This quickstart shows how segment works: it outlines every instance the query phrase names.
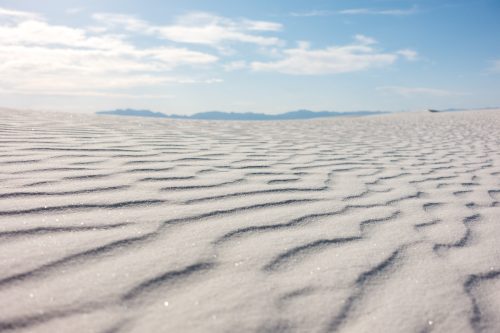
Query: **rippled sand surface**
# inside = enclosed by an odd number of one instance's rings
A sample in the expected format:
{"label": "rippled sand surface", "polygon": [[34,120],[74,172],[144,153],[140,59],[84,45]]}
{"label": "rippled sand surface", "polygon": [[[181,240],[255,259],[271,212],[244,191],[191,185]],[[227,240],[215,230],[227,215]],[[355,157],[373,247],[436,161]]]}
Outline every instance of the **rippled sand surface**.
{"label": "rippled sand surface", "polygon": [[0,110],[0,331],[63,332],[500,332],[500,110],[447,113],[408,113],[369,117],[273,122],[227,122],[181,121]]}

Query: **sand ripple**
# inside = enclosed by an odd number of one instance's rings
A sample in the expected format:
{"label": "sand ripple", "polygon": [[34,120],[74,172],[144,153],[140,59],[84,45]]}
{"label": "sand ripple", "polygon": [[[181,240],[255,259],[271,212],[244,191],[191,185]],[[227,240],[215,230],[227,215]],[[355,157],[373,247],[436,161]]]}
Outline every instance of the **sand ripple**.
{"label": "sand ripple", "polygon": [[217,122],[157,120],[0,110],[0,331],[67,332],[409,332],[500,332],[500,135],[500,112],[417,113],[355,118],[273,122]]}

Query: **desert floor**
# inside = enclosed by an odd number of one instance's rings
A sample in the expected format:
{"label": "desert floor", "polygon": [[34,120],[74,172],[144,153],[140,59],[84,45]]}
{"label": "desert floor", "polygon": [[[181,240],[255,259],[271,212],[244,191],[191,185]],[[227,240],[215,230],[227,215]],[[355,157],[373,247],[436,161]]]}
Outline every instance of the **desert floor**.
{"label": "desert floor", "polygon": [[183,121],[6,110],[0,110],[0,331],[59,332],[433,332],[500,332],[500,110],[440,113],[405,113],[359,118],[322,119],[306,121],[258,122]]}

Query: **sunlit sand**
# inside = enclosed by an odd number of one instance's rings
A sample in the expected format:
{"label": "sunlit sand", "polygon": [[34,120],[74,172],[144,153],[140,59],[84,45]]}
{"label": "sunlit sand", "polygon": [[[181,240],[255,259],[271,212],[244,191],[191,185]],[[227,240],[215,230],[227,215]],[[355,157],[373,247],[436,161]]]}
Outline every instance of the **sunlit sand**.
{"label": "sunlit sand", "polygon": [[363,332],[457,332],[500,331],[500,205],[500,114],[499,110],[440,113],[418,112],[367,117],[271,122],[182,121],[1,110],[0,121],[0,331],[67,332]]}

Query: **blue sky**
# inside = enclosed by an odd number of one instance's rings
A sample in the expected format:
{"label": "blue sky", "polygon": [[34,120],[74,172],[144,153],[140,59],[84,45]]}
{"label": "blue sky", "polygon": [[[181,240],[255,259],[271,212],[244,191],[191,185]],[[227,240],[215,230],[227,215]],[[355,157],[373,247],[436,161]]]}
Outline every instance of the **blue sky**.
{"label": "blue sky", "polygon": [[88,0],[0,1],[0,106],[19,108],[84,112],[128,107],[149,109],[169,113],[188,114],[211,110],[276,113],[305,108],[315,110],[413,110],[432,108],[500,106],[500,2],[496,0],[411,1],[399,0],[278,1],[190,0],[176,1]]}

